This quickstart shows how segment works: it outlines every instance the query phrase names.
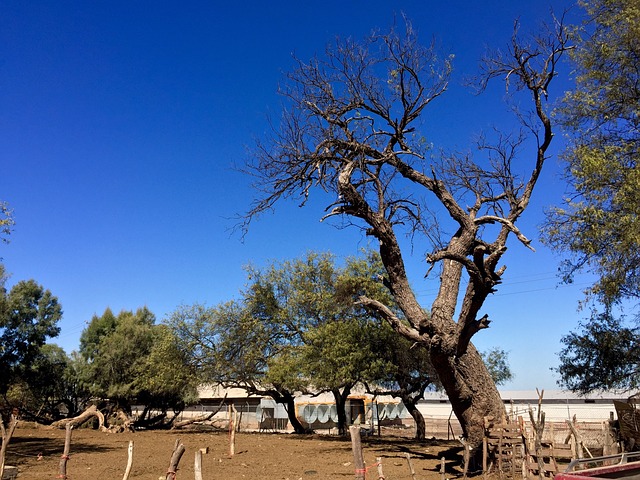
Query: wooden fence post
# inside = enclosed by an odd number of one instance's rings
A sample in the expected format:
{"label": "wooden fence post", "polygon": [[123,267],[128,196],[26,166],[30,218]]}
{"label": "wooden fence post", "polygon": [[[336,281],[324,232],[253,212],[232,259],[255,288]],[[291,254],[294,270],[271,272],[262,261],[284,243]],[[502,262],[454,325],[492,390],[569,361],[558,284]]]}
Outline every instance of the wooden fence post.
{"label": "wooden fence post", "polygon": [[385,480],[385,477],[383,473],[382,458],[380,457],[376,457],[376,461],[378,476],[378,480]]}
{"label": "wooden fence post", "polygon": [[125,473],[123,477],[123,480],[128,480],[131,471],[133,460],[133,453],[134,443],[131,439],[129,442],[128,451],[128,459],[126,468]]}
{"label": "wooden fence post", "polygon": [[412,478],[414,480],[416,480],[416,475],[414,467],[411,459],[411,455],[407,452],[405,454]]}
{"label": "wooden fence post", "polygon": [[72,423],[67,423],[66,428],[65,442],[63,454],[62,454],[59,466],[59,473],[58,478],[65,479],[67,478],[66,466],[69,459],[70,448],[71,438],[71,434],[73,427]]}
{"label": "wooden fence post", "polygon": [[235,451],[236,426],[237,420],[237,411],[235,406],[231,406],[229,414],[229,424],[230,446],[229,455],[234,457]]}
{"label": "wooden fence post", "polygon": [[364,480],[366,475],[366,471],[364,461],[361,440],[361,432],[359,426],[349,426],[350,433],[352,446],[352,450],[354,459],[355,473],[355,480]]}
{"label": "wooden fence post", "polygon": [[185,451],[185,447],[177,438],[175,445],[173,453],[170,461],[170,465],[167,471],[165,480],[175,480],[179,462],[181,458]]}
{"label": "wooden fence post", "polygon": [[203,480],[202,473],[202,450],[200,449],[195,452],[194,471],[194,479],[197,480]]}

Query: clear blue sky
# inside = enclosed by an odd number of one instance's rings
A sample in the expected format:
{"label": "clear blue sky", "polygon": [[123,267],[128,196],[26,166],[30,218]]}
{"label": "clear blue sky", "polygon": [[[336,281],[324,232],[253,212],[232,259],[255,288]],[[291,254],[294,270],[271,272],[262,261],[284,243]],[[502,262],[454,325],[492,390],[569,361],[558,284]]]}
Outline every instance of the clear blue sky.
{"label": "clear blue sky", "polygon": [[[276,90],[283,73],[292,67],[292,52],[304,60],[319,52],[337,36],[361,38],[374,28],[387,29],[401,12],[408,15],[425,43],[437,38],[444,52],[455,54],[455,74],[450,93],[439,99],[427,116],[426,134],[436,146],[468,148],[470,139],[484,128],[505,123],[499,88],[487,97],[473,97],[461,84],[462,76],[473,74],[485,45],[502,47],[511,35],[514,19],[519,17],[527,28],[549,18],[550,9],[560,12],[572,2],[495,1],[465,2],[350,0],[314,2],[260,1],[105,2],[4,0],[0,6],[0,200],[6,200],[14,210],[16,225],[9,244],[0,246],[0,254],[11,277],[9,284],[33,277],[59,298],[65,312],[57,342],[68,352],[77,348],[79,335],[94,314],[148,306],[160,320],[179,305],[200,302],[212,305],[236,297],[246,280],[241,266],[297,257],[309,250],[331,251],[340,257],[356,254],[369,241],[357,231],[339,230],[319,222],[322,205],[315,203],[303,209],[288,203],[254,223],[244,242],[231,231],[234,216],[247,210],[253,194],[249,179],[232,168],[245,162],[248,148],[268,129],[266,114],[277,115],[280,103]],[[515,379],[506,389],[556,388],[550,368],[557,366],[558,341],[585,315],[576,311],[584,282],[559,287],[556,272],[559,261],[536,240],[544,206],[559,202],[564,189],[555,157],[544,172],[538,194],[521,226],[535,240],[536,254],[514,243],[504,259],[509,267],[498,293],[487,302],[484,311],[494,320],[489,330],[478,333],[474,341],[481,350],[497,345],[508,351]],[[424,267],[417,256],[407,259],[416,275],[415,286],[428,307],[434,288],[421,280]]]}

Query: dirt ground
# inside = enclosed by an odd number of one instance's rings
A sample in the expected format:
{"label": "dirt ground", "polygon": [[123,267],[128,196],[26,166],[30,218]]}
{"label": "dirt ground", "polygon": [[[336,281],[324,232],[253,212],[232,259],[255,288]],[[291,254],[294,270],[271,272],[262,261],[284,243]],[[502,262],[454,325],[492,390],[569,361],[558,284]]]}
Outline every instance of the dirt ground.
{"label": "dirt ground", "polygon": [[[177,439],[185,445],[186,451],[180,462],[176,479],[194,479],[194,453],[203,448],[209,448],[202,460],[203,479],[241,480],[245,479],[314,480],[348,479],[356,477],[350,439],[323,435],[305,436],[269,433],[238,433],[236,437],[235,456],[229,456],[229,433],[222,431],[141,431],[133,433],[105,433],[95,430],[73,429],[69,460],[67,464],[67,478],[73,480],[122,479],[126,468],[129,440],[134,442],[133,465],[129,479],[165,479],[171,456]],[[364,458],[368,469],[366,479],[379,479],[375,459],[380,456],[384,477],[388,480],[413,479],[405,453],[410,454],[416,480],[440,480],[441,457],[445,458],[446,478],[462,477],[461,467],[462,461],[460,442],[454,441],[431,440],[421,443],[402,437],[385,435],[381,437],[367,437],[363,439]],[[17,465],[20,479],[52,479],[58,476],[61,457],[64,447],[65,431],[43,427],[27,428],[19,425],[8,446],[6,465]]]}

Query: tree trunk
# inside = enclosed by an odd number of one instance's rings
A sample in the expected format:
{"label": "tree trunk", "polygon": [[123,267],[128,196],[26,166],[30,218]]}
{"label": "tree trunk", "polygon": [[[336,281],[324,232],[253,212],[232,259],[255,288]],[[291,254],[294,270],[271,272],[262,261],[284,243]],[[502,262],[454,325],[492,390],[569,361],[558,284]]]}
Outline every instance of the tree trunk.
{"label": "tree trunk", "polygon": [[403,403],[413,418],[415,422],[416,426],[415,439],[419,441],[424,441],[426,437],[426,426],[424,418],[421,412],[417,409],[416,403],[411,397],[406,397],[402,399]]}
{"label": "tree trunk", "polygon": [[435,369],[451,403],[453,411],[461,425],[464,437],[471,448],[471,461],[477,460],[481,452],[481,447],[484,435],[484,416],[492,416],[498,419],[504,417],[506,413],[504,405],[495,384],[488,371],[480,355],[472,344],[468,345],[467,351],[461,357],[456,357],[445,351],[438,349],[439,344],[433,344],[431,350],[431,358]]}
{"label": "tree trunk", "polygon": [[286,395],[282,395],[282,402],[285,406],[289,420],[293,428],[295,433],[300,434],[307,434],[312,433],[312,430],[303,426],[299,420],[296,415],[295,404],[295,399],[293,395],[287,393]]}
{"label": "tree trunk", "polygon": [[346,401],[351,390],[351,386],[345,386],[342,392],[336,388],[331,390],[334,396],[337,411],[338,419],[338,431],[339,435],[346,435],[348,430],[347,428],[346,407]]}

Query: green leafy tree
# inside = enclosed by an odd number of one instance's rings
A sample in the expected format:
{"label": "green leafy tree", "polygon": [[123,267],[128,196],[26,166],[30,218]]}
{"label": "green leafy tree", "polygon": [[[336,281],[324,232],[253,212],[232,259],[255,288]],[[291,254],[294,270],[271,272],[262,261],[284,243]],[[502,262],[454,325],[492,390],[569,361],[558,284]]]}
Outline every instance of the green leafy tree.
{"label": "green leafy tree", "polygon": [[[308,383],[300,374],[299,357],[280,324],[274,318],[266,305],[271,302],[267,296],[264,301],[253,298],[254,310],[249,309],[243,302],[230,301],[213,307],[201,305],[181,306],[168,317],[167,322],[177,338],[182,351],[189,352],[189,365],[198,372],[199,382],[245,389],[248,393],[271,396],[276,402],[284,405],[295,433],[308,433],[295,414],[295,391],[305,391]],[[257,295],[258,290],[254,284],[250,290]]]}
{"label": "green leafy tree", "polygon": [[640,10],[637,0],[586,0],[578,3],[587,11],[587,21],[576,33],[577,44],[571,55],[576,71],[576,87],[566,94],[558,115],[568,132],[568,145],[564,155],[568,182],[571,190],[564,206],[551,209],[544,230],[545,240],[556,249],[569,254],[565,276],[569,280],[575,271],[583,269],[596,273],[598,279],[587,293],[608,306],[623,298],[637,298],[640,294],[640,168],[638,164],[640,139],[640,99],[638,59],[640,55]]}
{"label": "green leafy tree", "polygon": [[12,383],[19,381],[37,358],[47,339],[57,336],[59,332],[58,323],[62,316],[62,309],[56,297],[33,280],[21,281],[14,285],[7,295],[4,285],[4,268],[0,263],[0,370],[2,374],[0,378],[0,395],[5,395]]}
{"label": "green leafy tree", "polygon": [[573,332],[560,339],[565,346],[559,355],[560,366],[557,370],[561,378],[559,383],[570,390],[585,394],[595,390],[621,389],[626,390],[635,389],[640,386],[640,333],[637,327],[626,326],[622,321],[605,312],[594,314],[589,321],[581,324],[579,333]]}
{"label": "green leafy tree", "polygon": [[20,408],[22,417],[32,419],[42,423],[50,423],[68,414],[73,415],[77,413],[80,396],[76,388],[77,383],[71,365],[71,361],[62,348],[54,344],[45,344],[28,367],[23,369],[19,379],[12,384],[7,393],[6,397],[10,405]]}
{"label": "green leafy tree", "polygon": [[[194,352],[194,363],[207,372],[208,381],[244,388],[251,393],[268,395],[286,406],[292,426],[296,432],[305,432],[305,428],[295,416],[295,396],[297,392],[324,389],[334,392],[338,406],[342,405],[351,388],[375,359],[362,353],[368,349],[367,341],[360,345],[350,336],[361,331],[349,328],[372,316],[354,301],[365,292],[376,299],[388,294],[374,276],[381,272],[368,264],[373,258],[350,259],[344,268],[336,267],[333,255],[310,253],[304,258],[273,264],[263,270],[247,267],[249,283],[240,301],[226,303],[210,309],[198,306],[180,308],[171,318],[170,323],[183,343],[183,349]],[[346,416],[342,407],[341,418],[344,431]],[[340,340],[327,332],[340,333]],[[329,364],[341,367],[337,369],[325,368]]]}
{"label": "green leafy tree", "polygon": [[366,382],[367,390],[371,393],[379,395],[390,395],[400,398],[415,422],[416,427],[415,438],[421,441],[426,439],[426,424],[424,418],[417,406],[427,390],[441,388],[435,371],[431,363],[428,350],[421,344],[415,343],[399,335],[388,325],[380,326],[373,348],[377,353],[380,359],[384,361],[383,368],[378,371],[379,376],[370,383]]}
{"label": "green leafy tree", "polygon": [[382,329],[368,318],[351,318],[319,325],[308,332],[305,337],[305,345],[302,349],[303,361],[303,371],[317,389],[332,392],[335,401],[338,419],[337,427],[340,434],[347,434],[346,402],[354,387],[359,383],[372,383],[381,377],[382,372],[391,368],[376,346],[380,346],[379,337]]}
{"label": "green leafy tree", "polygon": [[492,378],[497,385],[503,385],[514,378],[513,372],[511,370],[508,361],[508,353],[504,350],[498,347],[494,347],[481,353],[483,360],[489,371]]}
{"label": "green leafy tree", "polygon": [[[180,348],[179,343],[168,326],[162,324],[153,326],[152,333],[152,345],[148,354],[138,362],[135,368],[135,385],[139,392],[137,400],[148,408],[159,409],[164,412],[171,408],[175,412],[183,410],[186,405],[196,403],[198,399],[197,390],[198,385],[196,373],[189,363],[189,354]],[[172,421],[176,418],[174,414]]]}
{"label": "green leafy tree", "polygon": [[[587,299],[604,305],[604,312],[592,311],[592,326],[581,324],[582,332],[570,334],[563,339],[565,346],[560,356],[561,384],[581,392],[609,386],[628,387],[636,383],[632,378],[625,378],[629,368],[635,370],[634,342],[627,344],[628,335],[636,330],[623,327],[623,322],[612,318],[613,306],[625,299],[637,300],[640,296],[640,170],[638,163],[640,132],[640,98],[638,60],[640,56],[640,9],[636,0],[586,0],[579,2],[587,14],[586,23],[576,30],[576,47],[571,54],[576,74],[576,87],[566,94],[557,115],[568,131],[568,145],[563,156],[566,163],[566,176],[570,191],[563,206],[550,210],[543,232],[544,240],[556,250],[567,254],[563,272],[565,280],[570,281],[577,271],[583,270],[596,274],[597,281],[586,291]],[[611,353],[621,353],[620,363],[632,362],[607,371],[597,365],[611,365]],[[592,364],[595,369],[588,372],[579,367]],[[617,338],[621,342],[617,347],[609,343]],[[592,339],[587,338],[588,333],[595,334]]]}
{"label": "green leafy tree", "polygon": [[[566,35],[560,20],[555,31],[524,39],[515,32],[508,50],[487,56],[482,67],[481,89],[494,78],[507,79],[510,92],[532,108],[530,112],[519,111],[518,119],[524,121],[521,133],[500,133],[482,140],[476,155],[436,155],[429,151],[421,119],[431,104],[446,92],[451,70],[451,57],[441,58],[434,49],[422,46],[408,23],[403,33],[374,34],[360,43],[347,39],[327,48],[323,57],[298,62],[295,70],[288,75],[282,91],[286,102],[281,123],[258,147],[246,170],[256,179],[257,198],[245,218],[245,227],[263,212],[271,210],[279,200],[298,198],[304,204],[312,193],[326,194],[328,217],[339,217],[341,224],[357,227],[376,239],[385,272],[383,279],[403,316],[399,316],[388,304],[363,295],[358,301],[408,339],[425,345],[470,446],[479,447],[484,435],[484,416],[502,417],[505,407],[486,367],[470,339],[489,324],[488,315],[481,313],[486,299],[500,285],[505,268],[501,263],[510,236],[529,246],[530,242],[516,224],[527,207],[545,162],[554,132],[545,101],[551,92],[557,64],[566,47]],[[428,309],[419,303],[405,268],[405,250],[398,238],[408,235],[425,253],[427,272],[438,266],[441,285]]]}
{"label": "green leafy tree", "polygon": [[95,397],[113,402],[115,408],[130,414],[133,403],[142,405],[146,408],[140,418],[140,423],[145,423],[146,415],[152,408],[159,409],[166,413],[167,409],[182,410],[186,402],[195,398],[195,379],[186,362],[186,353],[181,350],[171,331],[163,325],[156,325],[154,316],[146,307],[139,309],[135,312],[123,311],[116,315],[108,308],[102,316],[95,316],[81,335],[80,344],[80,355],[84,362],[78,368],[84,387]]}

